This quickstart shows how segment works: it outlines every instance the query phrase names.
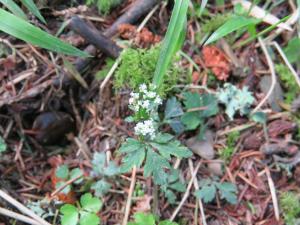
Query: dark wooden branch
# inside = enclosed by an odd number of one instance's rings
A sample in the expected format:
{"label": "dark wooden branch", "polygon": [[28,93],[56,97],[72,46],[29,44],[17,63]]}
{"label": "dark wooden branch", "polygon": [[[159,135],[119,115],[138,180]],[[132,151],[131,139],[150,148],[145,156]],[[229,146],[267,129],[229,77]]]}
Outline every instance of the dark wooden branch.
{"label": "dark wooden branch", "polygon": [[77,16],[73,16],[71,20],[69,26],[69,27],[85,39],[89,43],[95,46],[105,54],[110,57],[115,58],[116,58],[120,55],[121,48],[115,44],[112,40],[101,33],[95,28],[90,25],[89,25],[82,19]]}

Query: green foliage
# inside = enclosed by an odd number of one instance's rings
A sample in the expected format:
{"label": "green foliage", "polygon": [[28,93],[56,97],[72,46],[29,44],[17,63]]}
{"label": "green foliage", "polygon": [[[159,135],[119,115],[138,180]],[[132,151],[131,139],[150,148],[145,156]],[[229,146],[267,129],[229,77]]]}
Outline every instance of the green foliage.
{"label": "green foliage", "polygon": [[223,14],[214,14],[210,19],[204,20],[202,27],[202,30],[204,34],[209,34],[216,30],[218,28],[222,26],[225,22],[229,20],[232,15],[230,14],[226,14],[227,13]]}
{"label": "green foliage", "polygon": [[109,161],[107,164],[106,160],[106,156],[104,152],[100,153],[96,152],[93,157],[92,164],[93,168],[92,169],[92,174],[91,172],[92,177],[97,177],[98,181],[92,184],[91,189],[95,191],[95,195],[98,197],[102,197],[108,192],[111,187],[111,185],[109,181],[109,179],[114,177],[115,176],[120,173],[120,168],[118,167],[114,161]]}
{"label": "green foliage", "polygon": [[235,31],[237,31],[248,26],[250,26],[256,24],[259,20],[242,16],[232,16],[220,27],[209,37],[205,44],[207,44],[206,45],[216,41],[225,36]]}
{"label": "green foliage", "polygon": [[226,106],[226,113],[230,119],[231,120],[232,120],[234,115],[239,111],[240,115],[244,115],[248,114],[250,110],[250,106],[254,103],[254,97],[253,97],[251,92],[249,92],[247,87],[243,87],[243,89],[239,89],[235,86],[229,83],[226,83],[223,88],[219,90],[217,96],[218,100]]}
{"label": "green foliage", "polygon": [[29,202],[26,206],[36,214],[41,217],[45,219],[50,217],[54,217],[55,216],[55,212],[54,211],[50,205],[50,201],[48,199],[44,199],[39,201],[33,202]]}
{"label": "green foliage", "polygon": [[153,214],[149,214],[141,213],[137,212],[139,213],[135,213],[134,218],[135,221],[133,222],[129,222],[128,225],[157,225],[155,224],[162,225],[178,225],[177,223],[169,221],[169,220],[162,221],[158,223],[156,223],[156,219],[154,215]]}
{"label": "green foliage", "polygon": [[231,204],[236,204],[237,202],[237,189],[235,185],[229,182],[225,182],[221,183],[215,179],[204,179],[199,182],[199,185],[200,189],[195,192],[195,196],[202,199],[205,203],[208,203],[213,201],[216,197],[217,193],[219,193],[220,197],[220,198],[225,200]]}
{"label": "green foliage", "polygon": [[227,137],[226,143],[226,147],[225,148],[221,150],[220,155],[221,158],[226,161],[230,160],[234,151],[236,143],[240,136],[240,133],[238,131],[234,131],[234,132],[229,133]]}
{"label": "green foliage", "polygon": [[98,9],[101,14],[105,15],[109,14],[112,9],[122,3],[123,0],[86,0],[86,4],[88,5],[92,5],[94,4],[96,5]]}
{"label": "green foliage", "polygon": [[180,102],[178,101],[177,101],[176,97],[173,97],[168,99],[166,105],[164,113],[164,118],[163,123],[169,124],[173,131],[177,134],[179,134],[183,132],[184,130],[184,126],[181,121],[181,117],[184,113]]}
{"label": "green foliage", "polygon": [[63,205],[60,209],[60,213],[62,214],[61,221],[62,225],[77,225],[78,223],[81,225],[99,225],[100,223],[100,219],[97,215],[97,214],[100,210],[102,206],[102,203],[100,199],[94,197],[89,193],[85,193],[87,194],[82,195],[80,199],[80,207],[78,208],[73,205],[69,204],[67,204]]}
{"label": "green foliage", "polygon": [[0,156],[2,152],[3,154],[6,150],[7,149],[7,145],[6,145],[4,140],[0,135]]}
{"label": "green foliage", "polygon": [[[66,182],[71,179],[81,176],[83,176],[83,172],[78,168],[75,168],[70,171],[67,165],[62,165],[58,167],[56,171],[56,177],[61,179],[62,181],[57,182],[56,185],[56,189],[57,189],[65,185]],[[65,194],[68,194],[71,190],[72,189],[72,185],[70,184],[71,185],[67,185],[61,192]],[[83,179],[84,178],[81,178],[73,182],[74,184],[78,184],[82,183]]]}
{"label": "green foliage", "polygon": [[184,114],[181,118],[181,122],[185,125],[185,129],[188,130],[193,130],[199,127],[200,125],[200,134],[199,138],[202,139],[201,134],[203,134],[205,129],[205,124],[204,126],[205,119],[206,119],[217,114],[218,112],[218,105],[216,97],[214,95],[205,93],[204,94],[200,94],[196,92],[192,93],[193,92],[187,92],[183,93],[185,109],[186,111]]}
{"label": "green foliage", "polygon": [[291,73],[288,67],[282,64],[276,64],[275,67],[275,69],[279,76],[286,91],[284,94],[285,98],[285,102],[289,104],[296,98],[299,93],[300,95],[300,89],[296,82],[294,77]]}
{"label": "green foliage", "polygon": [[178,173],[174,172],[170,164],[171,156],[175,156],[179,158],[186,158],[192,156],[191,151],[187,148],[181,145],[179,141],[174,139],[172,135],[164,133],[158,133],[154,140],[143,141],[129,138],[124,142],[119,150],[120,153],[125,155],[122,160],[122,171],[127,172],[135,166],[138,168],[143,165],[144,169],[144,176],[146,177],[153,176],[154,183],[161,186],[163,191],[166,195],[168,199],[172,201],[175,198],[172,195],[172,190],[182,190],[182,186],[180,180],[179,182]]}
{"label": "green foliage", "polygon": [[188,7],[190,1],[186,0],[175,0],[175,4],[172,13],[170,21],[168,27],[167,32],[163,41],[161,49],[155,70],[153,80],[153,84],[157,86],[159,89],[162,87],[167,74],[168,68],[175,54],[182,46],[184,42],[186,32],[187,16]]}
{"label": "green foliage", "polygon": [[107,58],[105,61],[105,65],[101,70],[97,72],[95,76],[97,80],[100,80],[105,78],[111,69],[115,62],[115,60],[111,58]]}
{"label": "green foliage", "polygon": [[49,50],[65,54],[77,56],[82,57],[87,57],[88,54],[78,49],[43,31],[39,28],[16,16],[0,8],[0,30],[6,33],[26,42]]}
{"label": "green foliage", "polygon": [[280,201],[279,201],[282,212],[286,225],[292,225],[297,224],[299,223],[300,209],[300,200],[298,196],[294,192],[288,191],[289,192],[285,192],[280,195]]}
{"label": "green foliage", "polygon": [[34,15],[41,21],[45,24],[46,24],[46,22],[44,18],[41,14],[39,10],[33,1],[34,0],[21,0],[22,4]]}
{"label": "green foliage", "polygon": [[251,115],[251,120],[253,120],[255,122],[262,124],[266,124],[267,120],[267,115],[263,112],[257,112]]}
{"label": "green foliage", "polygon": [[[152,80],[156,65],[159,55],[161,49],[159,45],[151,47],[150,49],[137,49],[129,48],[125,50],[121,53],[121,63],[115,74],[115,79],[114,81],[115,87],[120,88],[128,87],[137,92],[139,86],[144,83],[146,84],[150,84]],[[157,92],[161,95],[171,89],[176,83],[178,79],[180,71],[179,67],[174,64],[166,73],[166,77],[162,85]]]}
{"label": "green foliage", "polygon": [[300,50],[300,38],[296,37],[289,40],[287,47],[284,50],[284,52],[286,55],[290,63],[299,63],[300,58],[299,54]]}

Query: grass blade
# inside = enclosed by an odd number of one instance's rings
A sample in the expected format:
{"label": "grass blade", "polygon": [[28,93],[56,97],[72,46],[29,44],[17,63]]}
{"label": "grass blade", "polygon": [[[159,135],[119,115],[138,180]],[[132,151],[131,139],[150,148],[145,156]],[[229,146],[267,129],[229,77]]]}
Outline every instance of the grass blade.
{"label": "grass blade", "polygon": [[231,18],[227,21],[227,22],[217,29],[208,39],[205,43],[205,45],[206,45],[218,40],[223,37],[229,34],[242,28],[252,24],[256,24],[259,20],[251,18],[244,17],[242,16],[235,16]]}
{"label": "grass blade", "polygon": [[154,74],[153,83],[158,87],[163,83],[163,77],[165,74],[173,56],[175,53],[182,45],[184,38],[183,39],[184,26],[186,23],[186,18],[189,2],[189,0],[176,0],[174,8],[172,13],[171,18],[166,35],[163,41],[162,47],[156,67]]}
{"label": "grass blade", "polygon": [[24,41],[52,51],[81,57],[88,57],[88,54],[76,48],[69,44],[65,43],[59,39],[43,31],[39,28],[32,25],[26,21],[0,8],[0,30],[15,37]]}
{"label": "grass blade", "polygon": [[26,14],[23,11],[13,0],[0,0],[1,3],[10,11],[15,15],[21,18],[26,20],[27,18]]}
{"label": "grass blade", "polygon": [[21,0],[21,1],[30,12],[34,15],[41,21],[45,24],[46,24],[46,20],[44,18],[41,14],[39,10],[33,1],[34,0]]}

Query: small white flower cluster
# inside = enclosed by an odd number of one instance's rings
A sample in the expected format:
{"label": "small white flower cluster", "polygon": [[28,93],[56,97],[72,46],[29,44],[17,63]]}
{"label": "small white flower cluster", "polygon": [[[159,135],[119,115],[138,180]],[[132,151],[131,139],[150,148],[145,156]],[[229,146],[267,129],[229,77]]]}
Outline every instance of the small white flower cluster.
{"label": "small white flower cluster", "polygon": [[140,122],[137,123],[134,129],[136,135],[148,136],[151,138],[149,139],[154,139],[156,134],[156,124],[154,120],[150,119],[151,120],[147,120]]}
{"label": "small white flower cluster", "polygon": [[139,93],[134,93],[133,91],[130,95],[129,104],[129,108],[133,110],[135,112],[137,112],[142,109],[146,110],[147,113],[151,113],[151,111],[156,111],[158,106],[162,104],[162,100],[155,90],[156,89],[155,85],[149,85],[149,89],[146,84],[142,84],[139,88]]}
{"label": "small white flower cluster", "polygon": [[130,95],[129,104],[129,108],[134,111],[134,113],[138,114],[141,112],[145,114],[146,114],[144,118],[148,118],[146,119],[141,119],[136,125],[134,129],[136,135],[140,135],[146,137],[150,137],[150,139],[154,139],[155,137],[156,132],[157,128],[157,124],[153,118],[157,117],[157,112],[158,106],[162,104],[162,100],[158,94],[156,93],[156,89],[155,85],[150,84],[149,87],[145,84],[143,84],[139,86],[139,92],[137,93],[132,92]]}

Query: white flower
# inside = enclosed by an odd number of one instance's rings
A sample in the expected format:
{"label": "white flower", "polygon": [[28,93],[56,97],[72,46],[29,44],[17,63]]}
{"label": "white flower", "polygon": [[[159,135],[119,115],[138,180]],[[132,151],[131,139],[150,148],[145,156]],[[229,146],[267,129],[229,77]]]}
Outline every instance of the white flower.
{"label": "white flower", "polygon": [[154,139],[155,137],[155,131],[156,131],[155,127],[155,123],[152,119],[137,123],[134,129],[135,130],[135,134],[138,135],[146,136],[150,136],[151,139]]}
{"label": "white flower", "polygon": [[135,99],[131,97],[129,100],[129,104],[132,105],[134,103]]}
{"label": "white flower", "polygon": [[157,96],[154,101],[154,103],[158,105],[162,104],[162,99],[158,96]]}
{"label": "white flower", "polygon": [[144,109],[148,109],[150,105],[150,101],[149,100],[145,100],[142,104],[142,106]]}
{"label": "white flower", "polygon": [[139,87],[139,91],[143,93],[146,93],[147,91],[147,85],[145,84],[141,84]]}
{"label": "white flower", "polygon": [[150,91],[147,93],[147,97],[150,98],[155,98],[156,97],[156,93],[152,91]]}

